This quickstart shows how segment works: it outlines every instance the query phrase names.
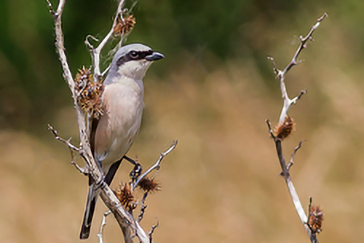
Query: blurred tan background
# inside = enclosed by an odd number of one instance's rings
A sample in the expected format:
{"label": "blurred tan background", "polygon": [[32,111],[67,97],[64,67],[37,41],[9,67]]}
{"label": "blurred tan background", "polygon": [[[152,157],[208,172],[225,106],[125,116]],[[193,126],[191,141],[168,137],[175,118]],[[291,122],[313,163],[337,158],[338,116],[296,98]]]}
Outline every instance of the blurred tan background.
{"label": "blurred tan background", "polygon": [[[364,3],[355,0],[343,1],[235,1],[140,0],[133,11],[138,23],[126,43],[142,42],[165,54],[166,58],[152,66],[145,79],[145,109],[141,131],[129,153],[130,157],[137,157],[146,168],[153,164],[161,153],[177,138],[179,143],[175,151],[166,157],[157,178],[163,190],[149,196],[147,211],[142,225],[147,232],[158,220],[160,224],[154,235],[155,242],[297,242],[309,242],[288,194],[284,181],[279,175],[280,169],[273,142],[270,138],[264,120],[268,117],[275,126],[282,106],[278,81],[266,56],[273,56],[279,68],[283,68],[291,59],[299,43],[298,36],[306,34],[317,19],[326,11],[329,15],[314,34],[315,41],[299,56],[306,61],[290,70],[286,80],[291,98],[307,87],[308,92],[289,112],[297,124],[295,133],[283,143],[286,159],[300,140],[307,140],[297,154],[291,172],[294,183],[305,209],[310,196],[324,209],[325,217],[319,242],[364,242],[364,163],[364,101],[363,68],[364,38],[363,19]],[[0,242],[77,242],[87,193],[87,178],[76,171],[70,164],[69,150],[47,131],[47,123],[52,124],[62,137],[72,137],[77,144],[77,127],[69,91],[62,78],[62,72],[54,46],[53,20],[48,12],[46,1],[0,1],[1,30],[0,47],[0,173]],[[108,32],[117,2],[113,1],[80,1],[67,1],[63,20],[66,50],[73,74],[83,65],[90,65],[90,57],[83,43],[85,35],[91,34],[101,38]],[[120,242],[122,235],[113,218],[108,217],[104,242]],[[99,201],[89,242],[99,242],[96,236],[105,206]],[[120,181],[125,182],[132,167],[124,162],[113,184],[114,189]]]}

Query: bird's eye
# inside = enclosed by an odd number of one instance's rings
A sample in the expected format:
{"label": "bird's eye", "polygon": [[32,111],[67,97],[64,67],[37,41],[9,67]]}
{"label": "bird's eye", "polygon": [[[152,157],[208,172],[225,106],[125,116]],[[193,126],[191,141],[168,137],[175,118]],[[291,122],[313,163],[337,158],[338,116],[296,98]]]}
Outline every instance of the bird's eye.
{"label": "bird's eye", "polygon": [[139,55],[138,52],[134,51],[131,51],[129,54],[130,58],[134,59],[138,58]]}

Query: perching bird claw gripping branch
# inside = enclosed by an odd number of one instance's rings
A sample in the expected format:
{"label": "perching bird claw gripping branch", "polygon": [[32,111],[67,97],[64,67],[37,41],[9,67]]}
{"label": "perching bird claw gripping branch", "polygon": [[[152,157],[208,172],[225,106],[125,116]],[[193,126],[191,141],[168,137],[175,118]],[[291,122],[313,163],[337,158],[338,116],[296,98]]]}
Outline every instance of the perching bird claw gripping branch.
{"label": "perching bird claw gripping branch", "polygon": [[[52,132],[56,139],[66,144],[70,150],[73,165],[81,172],[89,176],[99,186],[100,196],[106,205],[114,215],[122,230],[125,242],[132,243],[134,236],[138,238],[140,242],[147,243],[152,242],[152,235],[145,233],[131,212],[125,209],[116,195],[104,181],[104,175],[94,157],[90,144],[90,122],[91,116],[85,113],[79,101],[79,97],[83,90],[82,87],[79,91],[69,67],[65,51],[61,19],[66,1],[60,0],[56,10],[53,7],[49,0],[47,0],[50,12],[54,18],[55,26],[55,31],[56,47],[63,70],[63,76],[68,85],[71,92],[76,113],[79,130],[80,142],[80,147],[74,145],[68,140],[59,137],[57,132],[49,124],[49,130]],[[106,43],[114,37],[119,35],[120,39],[116,47],[120,47],[124,38],[131,30],[135,22],[133,16],[128,14],[126,9],[123,9],[124,1],[120,0],[118,4],[117,10],[111,30],[95,49],[89,42],[90,37],[96,40],[93,36],[88,36],[85,42],[91,53],[93,64],[93,73],[94,83],[98,82],[107,71],[108,67],[102,73],[100,69],[100,54]],[[143,175],[149,174],[154,169],[160,166],[160,162],[164,156],[171,152],[176,147],[175,141],[170,148],[160,156],[157,162],[157,166],[154,166]],[[73,153],[77,153],[86,161],[86,165],[83,169],[75,163]],[[99,242],[102,242],[102,229],[99,235]],[[105,226],[103,221],[101,229]],[[139,181],[134,184],[137,185]]]}

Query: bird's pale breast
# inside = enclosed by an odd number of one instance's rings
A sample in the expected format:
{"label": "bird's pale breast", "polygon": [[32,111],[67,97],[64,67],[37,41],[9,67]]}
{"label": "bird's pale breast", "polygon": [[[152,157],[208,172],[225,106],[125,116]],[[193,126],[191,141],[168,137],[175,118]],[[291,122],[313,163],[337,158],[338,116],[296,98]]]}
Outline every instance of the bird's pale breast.
{"label": "bird's pale breast", "polygon": [[95,139],[95,156],[98,161],[102,163],[103,171],[106,172],[111,164],[122,158],[127,152],[132,144],[139,129],[141,122],[143,103],[143,92],[133,87],[118,83],[114,83],[106,86],[103,95],[103,105],[104,113],[101,117],[96,130]]}

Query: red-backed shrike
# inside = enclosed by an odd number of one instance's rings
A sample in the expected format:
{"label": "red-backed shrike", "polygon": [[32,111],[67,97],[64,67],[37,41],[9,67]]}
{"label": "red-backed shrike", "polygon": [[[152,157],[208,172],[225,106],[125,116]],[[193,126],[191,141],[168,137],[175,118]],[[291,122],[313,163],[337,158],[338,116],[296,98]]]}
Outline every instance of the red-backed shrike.
{"label": "red-backed shrike", "polygon": [[[121,161],[131,146],[140,127],[144,103],[143,101],[144,89],[142,80],[152,62],[163,58],[163,55],[142,44],[130,44],[119,49],[116,53],[110,66],[110,69],[104,83],[104,90],[102,96],[102,104],[103,114],[98,121],[93,122],[90,141],[92,150],[96,161],[100,166],[105,176],[105,183],[110,184]],[[90,178],[90,185],[84,217],[80,235],[81,240],[89,237],[92,219],[97,199],[99,195],[94,182]]]}

